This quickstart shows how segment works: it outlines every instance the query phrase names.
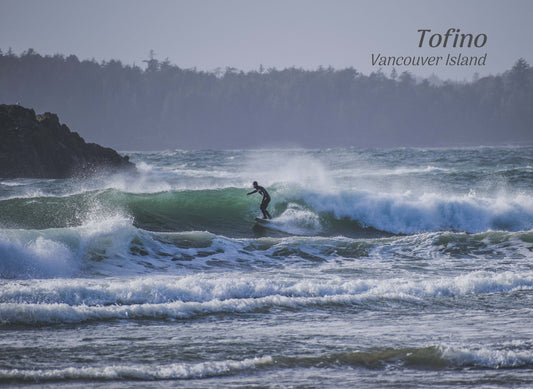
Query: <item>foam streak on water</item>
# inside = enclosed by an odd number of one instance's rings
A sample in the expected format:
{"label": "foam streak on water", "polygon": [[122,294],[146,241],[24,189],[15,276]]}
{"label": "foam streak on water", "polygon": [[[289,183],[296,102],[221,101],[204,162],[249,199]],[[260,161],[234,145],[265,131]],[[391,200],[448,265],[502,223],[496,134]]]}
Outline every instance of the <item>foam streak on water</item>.
{"label": "foam streak on water", "polygon": [[[275,385],[283,387],[484,387],[533,386],[533,148],[503,148],[361,150],[353,149],[315,150],[168,151],[153,153],[129,153],[140,169],[137,176],[120,175],[68,180],[0,180],[0,385],[30,385],[38,383],[63,386],[106,385],[118,388],[141,387],[152,381],[193,387]],[[256,224],[260,196],[246,196],[254,179],[267,188],[273,198],[269,208],[275,219],[267,226]]]}

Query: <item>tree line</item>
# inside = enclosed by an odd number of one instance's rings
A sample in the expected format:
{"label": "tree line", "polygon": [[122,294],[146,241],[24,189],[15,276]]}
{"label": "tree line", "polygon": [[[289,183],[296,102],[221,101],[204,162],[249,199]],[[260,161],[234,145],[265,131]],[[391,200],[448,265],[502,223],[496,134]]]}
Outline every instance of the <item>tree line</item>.
{"label": "tree line", "polygon": [[246,72],[227,67],[224,71],[210,72],[182,68],[167,61],[159,61],[151,55],[144,68],[123,64],[119,61],[80,60],[74,55],[43,56],[30,49],[18,55],[0,51],[0,103],[9,104],[17,103],[40,112],[48,111],[58,113],[61,121],[90,141],[125,150],[138,150],[269,147],[283,146],[318,147],[354,146],[361,147],[432,146],[519,144],[533,143],[533,70],[524,59],[519,59],[509,71],[463,83],[445,81],[437,86],[426,79],[418,83],[408,71],[398,75],[395,70],[388,76],[380,71],[365,75],[353,68],[339,69],[321,67],[315,70],[262,68]]}

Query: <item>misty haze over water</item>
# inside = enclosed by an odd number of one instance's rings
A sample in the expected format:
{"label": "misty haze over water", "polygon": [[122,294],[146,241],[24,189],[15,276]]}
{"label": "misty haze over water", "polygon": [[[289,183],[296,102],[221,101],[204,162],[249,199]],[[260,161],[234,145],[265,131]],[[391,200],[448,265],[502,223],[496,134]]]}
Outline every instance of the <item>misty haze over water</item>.
{"label": "misty haze over water", "polygon": [[18,56],[10,52],[0,54],[0,103],[24,105],[39,112],[50,111],[58,114],[61,121],[89,141],[124,150],[199,149],[228,149],[293,146],[312,148],[345,146],[366,147],[498,145],[533,143],[533,132],[530,127],[533,117],[533,70],[525,60],[519,59],[511,69],[501,74],[481,78],[469,83],[444,82],[438,86],[426,80],[418,83],[411,74],[393,72],[389,75],[380,71],[365,75],[352,68],[343,69],[321,68],[310,70],[291,68],[281,70],[260,68],[256,71],[243,72],[230,67],[218,73],[184,69],[169,62],[150,58],[145,70],[116,61],[103,62],[81,61],[75,56],[42,56],[31,49]]}

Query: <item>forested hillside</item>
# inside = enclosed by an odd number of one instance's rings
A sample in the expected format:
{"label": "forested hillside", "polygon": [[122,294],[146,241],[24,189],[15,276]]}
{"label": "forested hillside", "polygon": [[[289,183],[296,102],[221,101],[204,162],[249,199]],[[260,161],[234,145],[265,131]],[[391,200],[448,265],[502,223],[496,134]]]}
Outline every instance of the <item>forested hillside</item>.
{"label": "forested hillside", "polygon": [[533,69],[521,58],[512,69],[502,74],[482,78],[470,83],[445,83],[437,87],[426,81],[417,83],[409,73],[403,73],[396,77],[377,72],[365,76],[353,68],[338,70],[327,68],[308,70],[293,68],[281,70],[273,69],[244,72],[229,68],[222,72],[207,72],[181,68],[168,62],[150,58],[145,69],[116,62],[79,61],[76,56],[42,56],[30,49],[20,55],[0,52],[0,103],[9,104],[19,103],[40,112],[48,111],[58,113],[63,121],[89,141],[125,150],[229,148],[285,146],[320,147],[350,146],[363,147],[474,145],[515,144],[533,143]]}

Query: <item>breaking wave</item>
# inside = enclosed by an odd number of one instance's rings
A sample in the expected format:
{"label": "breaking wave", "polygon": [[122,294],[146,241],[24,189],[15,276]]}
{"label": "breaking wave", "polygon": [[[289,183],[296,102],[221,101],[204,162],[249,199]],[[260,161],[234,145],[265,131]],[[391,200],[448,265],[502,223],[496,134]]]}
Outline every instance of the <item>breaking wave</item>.
{"label": "breaking wave", "polygon": [[0,296],[0,323],[36,325],[55,323],[75,323],[89,321],[130,320],[150,319],[155,320],[184,319],[202,315],[222,313],[252,312],[278,308],[301,309],[332,306],[355,305],[361,308],[394,303],[423,304],[436,304],[439,299],[500,293],[512,293],[518,291],[533,290],[533,272],[525,272],[519,275],[509,272],[500,273],[477,271],[462,276],[415,280],[395,279],[333,279],[328,281],[309,279],[298,281],[280,278],[256,278],[246,274],[211,275],[199,274],[184,277],[158,276],[127,279],[97,280],[93,279],[43,280],[26,285],[16,282],[3,281]]}
{"label": "breaking wave", "polygon": [[[461,196],[432,193],[417,195],[408,192],[400,194],[381,194],[362,191],[312,192],[294,187],[282,187],[273,190],[273,200],[270,207],[280,231],[290,234],[331,236],[342,235],[354,237],[367,235],[372,232],[376,234],[407,234],[442,231],[454,231],[477,233],[493,230],[512,231],[527,231],[533,229],[533,197],[527,194],[505,195],[494,197],[483,197],[473,194]],[[246,190],[237,188],[224,189],[171,191],[145,194],[129,193],[111,189],[61,197],[20,198],[0,200],[0,205],[4,211],[2,221],[3,227],[14,228],[39,229],[81,225],[95,212],[134,218],[136,226],[152,231],[206,231],[232,237],[251,237],[254,217],[259,216],[258,201],[246,195]]]}

